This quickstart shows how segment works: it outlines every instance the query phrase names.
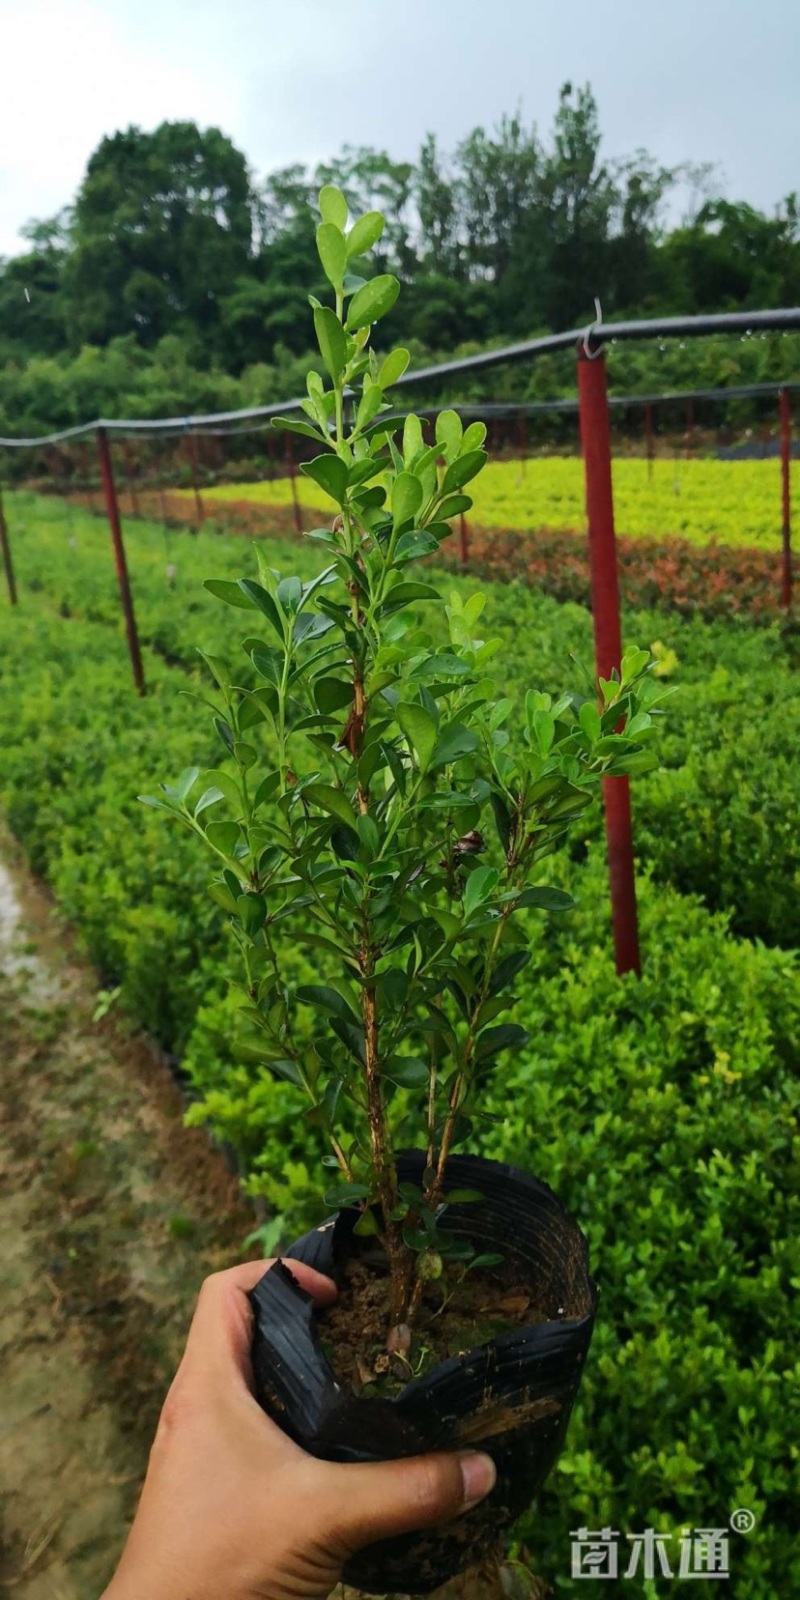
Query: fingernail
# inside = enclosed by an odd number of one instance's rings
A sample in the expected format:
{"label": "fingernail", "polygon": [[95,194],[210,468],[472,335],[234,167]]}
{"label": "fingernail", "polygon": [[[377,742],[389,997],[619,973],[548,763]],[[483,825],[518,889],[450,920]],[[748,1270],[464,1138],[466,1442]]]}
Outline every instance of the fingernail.
{"label": "fingernail", "polygon": [[460,1462],[464,1492],[464,1508],[468,1509],[479,1502],[494,1488],[497,1476],[495,1464],[489,1456],[483,1453],[471,1452],[461,1455]]}

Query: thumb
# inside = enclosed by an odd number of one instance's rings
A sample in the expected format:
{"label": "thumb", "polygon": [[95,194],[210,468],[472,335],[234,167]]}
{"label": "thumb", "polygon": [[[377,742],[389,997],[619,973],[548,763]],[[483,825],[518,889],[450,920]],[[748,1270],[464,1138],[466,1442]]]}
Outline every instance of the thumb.
{"label": "thumb", "polygon": [[468,1510],[489,1494],[496,1481],[496,1469],[490,1457],[475,1451],[455,1454],[432,1454],[371,1465],[329,1466],[329,1475],[321,1518],[333,1543],[350,1554],[375,1540],[433,1526]]}

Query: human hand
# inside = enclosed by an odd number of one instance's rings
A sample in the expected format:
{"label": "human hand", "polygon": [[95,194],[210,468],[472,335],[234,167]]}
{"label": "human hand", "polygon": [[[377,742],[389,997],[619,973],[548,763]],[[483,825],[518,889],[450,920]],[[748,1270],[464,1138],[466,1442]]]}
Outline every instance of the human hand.
{"label": "human hand", "polygon": [[[454,1517],[482,1499],[494,1485],[495,1473],[491,1458],[477,1453],[435,1454],[373,1465],[339,1465],[315,1460],[292,1442],[264,1413],[253,1396],[250,1357],[252,1314],[247,1296],[271,1262],[248,1263],[210,1277],[203,1284],[181,1364],[166,1399],[155,1438],[139,1507],[119,1567],[102,1600],[312,1600],[326,1596],[338,1581],[345,1561],[360,1548],[378,1539],[429,1527]],[[289,1262],[295,1280],[324,1307],[337,1297],[333,1282],[301,1263]]]}

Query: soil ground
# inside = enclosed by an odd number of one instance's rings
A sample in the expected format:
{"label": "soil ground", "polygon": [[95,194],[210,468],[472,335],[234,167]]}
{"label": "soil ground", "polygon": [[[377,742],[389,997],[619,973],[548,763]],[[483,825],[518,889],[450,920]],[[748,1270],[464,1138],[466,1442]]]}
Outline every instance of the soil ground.
{"label": "soil ground", "polygon": [[[133,1515],[160,1406],[181,1352],[198,1288],[207,1274],[240,1259],[253,1219],[240,1200],[235,1178],[204,1132],[182,1126],[183,1098],[166,1065],[143,1042],[129,1039],[110,1020],[96,1021],[97,987],[45,892],[16,863],[12,843],[0,834],[5,865],[0,861],[0,1485],[0,1592],[21,1600],[97,1600],[111,1575]],[[545,1588],[508,1568],[470,1574],[439,1591],[438,1600],[540,1600]],[[349,1588],[335,1600],[359,1600]]]}
{"label": "soil ground", "polygon": [[251,1218],[240,1205],[232,1176],[203,1133],[183,1128],[181,1097],[166,1068],[143,1045],[126,1040],[111,1025],[92,1022],[98,996],[42,894],[13,869],[0,867],[0,1364],[0,1589],[20,1600],[91,1600],[100,1594],[112,1571],[135,1505],[160,1404],[181,1350],[199,1284],[207,1273],[240,1258]]}

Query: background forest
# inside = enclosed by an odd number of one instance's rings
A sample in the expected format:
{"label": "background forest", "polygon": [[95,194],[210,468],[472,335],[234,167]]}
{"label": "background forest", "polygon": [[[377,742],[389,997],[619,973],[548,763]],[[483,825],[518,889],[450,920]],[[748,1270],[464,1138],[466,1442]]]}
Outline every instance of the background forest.
{"label": "background forest", "polygon": [[[790,305],[800,301],[800,207],[792,193],[772,216],[720,197],[720,175],[708,164],[667,169],[643,149],[616,161],[603,160],[598,108],[591,90],[566,84],[547,138],[511,115],[490,132],[478,126],[450,153],[429,134],[415,161],[394,161],[382,150],[349,147],[312,171],[298,164],[257,180],[243,155],[221,131],[168,121],[147,134],[134,126],[103,139],[90,160],[74,204],[54,218],[27,225],[28,251],[0,263],[0,432],[17,435],[106,415],[166,415],[270,403],[301,388],[309,365],[307,293],[324,293],[314,243],[313,198],[322,182],[342,186],[356,213],[378,207],[389,219],[375,269],[397,273],[403,283],[402,311],[386,319],[385,338],[410,343],[414,360],[460,353],[590,321],[595,294],[606,318]],[[614,371],[629,389],[754,381],[788,375],[796,340],[661,351],[655,345],[619,352]],[[493,397],[548,397],[571,385],[571,362],[555,361],[489,378]],[[456,399],[486,394],[477,378]]]}

